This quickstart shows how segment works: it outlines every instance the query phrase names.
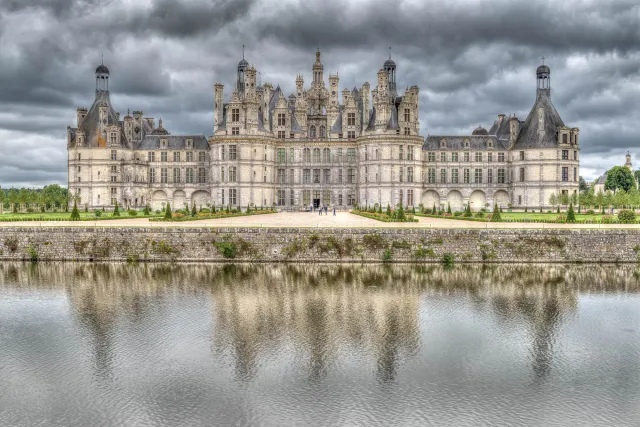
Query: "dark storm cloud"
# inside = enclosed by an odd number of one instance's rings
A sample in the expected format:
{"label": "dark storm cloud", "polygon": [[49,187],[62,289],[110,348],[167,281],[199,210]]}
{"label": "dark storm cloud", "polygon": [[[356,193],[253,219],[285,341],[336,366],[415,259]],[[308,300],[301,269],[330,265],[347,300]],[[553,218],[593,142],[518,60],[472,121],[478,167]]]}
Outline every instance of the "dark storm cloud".
{"label": "dark storm cloud", "polygon": [[444,2],[369,0],[325,0],[321,2],[277,0],[152,0],[148,2],[116,0],[0,0],[0,151],[12,153],[0,162],[0,184],[40,184],[56,179],[66,183],[66,125],[74,125],[76,106],[89,107],[93,100],[93,73],[103,54],[111,73],[110,85],[114,106],[123,114],[136,108],[157,119],[162,117],[167,128],[174,133],[211,134],[213,82],[223,82],[228,100],[234,83],[236,65],[246,44],[246,58],[259,69],[262,81],[280,85],[286,94],[293,92],[296,73],[304,73],[307,87],[316,46],[320,46],[326,74],[339,72],[341,88],[360,87],[365,80],[375,84],[376,73],[393,45],[400,89],[415,84],[420,87],[421,132],[425,135],[467,133],[480,124],[488,128],[498,113],[515,113],[524,120],[535,99],[534,71],[543,54],[552,68],[553,101],[567,125],[580,127],[583,147],[583,174],[592,178],[607,167],[623,162],[624,150],[634,148],[635,130],[629,123],[640,123],[640,8],[636,0],[496,1],[464,0]]}

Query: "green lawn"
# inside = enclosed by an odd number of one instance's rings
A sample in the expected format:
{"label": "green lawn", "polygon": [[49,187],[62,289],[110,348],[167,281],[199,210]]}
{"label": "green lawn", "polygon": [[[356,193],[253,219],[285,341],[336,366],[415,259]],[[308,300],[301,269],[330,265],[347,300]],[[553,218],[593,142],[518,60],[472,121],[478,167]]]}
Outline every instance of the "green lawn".
{"label": "green lawn", "polygon": [[[537,213],[526,212],[501,212],[501,219],[513,219],[522,220],[526,219],[537,220],[555,220],[559,215],[566,216],[566,212],[562,212],[561,214],[555,213],[543,213],[535,212]],[[576,214],[576,219],[581,221],[588,220],[599,221],[603,215],[600,214],[589,215],[583,214]]]}

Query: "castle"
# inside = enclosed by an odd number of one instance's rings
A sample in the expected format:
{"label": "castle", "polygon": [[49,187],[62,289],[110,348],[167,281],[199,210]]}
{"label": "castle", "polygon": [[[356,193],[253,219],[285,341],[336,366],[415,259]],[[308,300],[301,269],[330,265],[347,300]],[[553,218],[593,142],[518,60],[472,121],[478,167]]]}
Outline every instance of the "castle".
{"label": "castle", "polygon": [[109,70],[103,64],[97,68],[95,100],[90,109],[77,108],[77,127],[67,129],[69,191],[84,205],[93,208],[111,207],[117,201],[120,206],[161,208],[167,203],[178,209],[190,204],[243,207],[275,205],[283,209],[299,209],[322,205],[349,207],[354,205],[437,206],[461,211],[468,203],[474,211],[492,205],[536,208],[547,207],[550,194],[577,193],[579,176],[579,130],[566,126],[551,102],[550,68],[542,64],[537,70],[536,100],[526,120],[500,114],[489,130],[478,126],[470,135],[421,137],[419,133],[419,88],[413,85],[398,93],[395,62],[389,57],[378,72],[375,88],[366,82],[359,88],[339,90],[339,75],[330,74],[326,85],[321,54],[317,49],[310,87],[305,87],[303,76],[296,76],[295,92],[286,97],[281,88],[256,82],[257,69],[242,58],[237,67],[237,78],[228,103],[224,102],[224,86],[218,83],[214,87],[213,136],[207,138],[201,135],[172,135],[158,122],[137,110],[120,119],[109,98]]}

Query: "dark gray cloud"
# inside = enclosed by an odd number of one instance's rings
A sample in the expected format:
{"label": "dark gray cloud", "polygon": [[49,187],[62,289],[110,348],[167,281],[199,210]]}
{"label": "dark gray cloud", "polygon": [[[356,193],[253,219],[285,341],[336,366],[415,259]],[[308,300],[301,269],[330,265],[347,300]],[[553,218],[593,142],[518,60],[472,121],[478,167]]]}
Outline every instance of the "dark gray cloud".
{"label": "dark gray cloud", "polygon": [[478,125],[490,126],[498,113],[515,113],[524,119],[535,98],[535,69],[544,55],[552,69],[553,100],[566,124],[582,129],[582,174],[591,179],[608,167],[622,162],[625,150],[637,148],[634,125],[640,121],[640,9],[636,0],[496,1],[463,0],[444,2],[361,0],[325,0],[321,2],[282,0],[157,0],[145,2],[118,0],[0,0],[0,149],[4,153],[0,165],[0,185],[38,185],[58,181],[66,184],[66,126],[75,124],[75,107],[89,107],[93,101],[94,71],[103,54],[111,73],[112,101],[122,114],[135,109],[164,120],[166,128],[175,133],[212,134],[213,83],[225,83],[228,98],[235,78],[235,68],[245,43],[247,60],[256,65],[262,80],[281,86],[286,93],[293,92],[296,73],[304,73],[308,84],[316,46],[320,46],[326,74],[339,72],[341,87],[361,86],[364,81],[375,82],[377,72],[392,46],[400,87],[420,86],[421,131],[424,135],[468,133]]}

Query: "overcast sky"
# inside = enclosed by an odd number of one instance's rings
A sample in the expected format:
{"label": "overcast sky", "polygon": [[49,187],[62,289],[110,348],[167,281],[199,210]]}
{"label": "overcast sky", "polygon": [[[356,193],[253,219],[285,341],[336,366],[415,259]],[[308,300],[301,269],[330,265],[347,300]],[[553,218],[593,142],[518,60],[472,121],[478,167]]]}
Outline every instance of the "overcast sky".
{"label": "overcast sky", "polygon": [[613,165],[623,164],[625,151],[631,151],[636,169],[640,164],[638,125],[640,121],[640,5],[638,0],[493,0],[426,1],[333,0],[0,0],[0,186],[37,186],[67,182],[66,126],[75,126],[76,107],[90,107],[94,94],[94,71],[102,56],[111,73],[110,84],[112,102],[117,111],[142,110],[149,116],[162,119],[169,132],[212,135],[214,82],[223,82],[228,99],[245,43],[246,59],[260,71],[262,81],[281,86],[287,94],[294,90],[296,73],[303,73],[308,87],[316,47],[320,47],[326,74],[339,72],[341,89],[369,82],[373,84],[390,48],[397,65],[398,88],[419,85],[421,134],[469,134],[478,124],[490,128],[498,113],[515,114],[524,120],[535,100],[535,70],[544,55],[552,73],[552,99],[566,125],[580,127],[582,151],[581,173],[588,181]]}

